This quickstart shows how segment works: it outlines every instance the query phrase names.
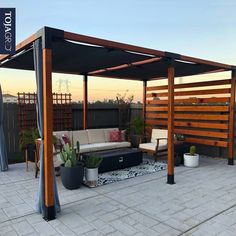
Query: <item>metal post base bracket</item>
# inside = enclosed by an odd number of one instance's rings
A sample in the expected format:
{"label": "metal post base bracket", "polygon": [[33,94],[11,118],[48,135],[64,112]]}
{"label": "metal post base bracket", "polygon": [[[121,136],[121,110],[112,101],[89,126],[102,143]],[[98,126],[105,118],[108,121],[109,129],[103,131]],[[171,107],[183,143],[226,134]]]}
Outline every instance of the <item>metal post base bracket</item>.
{"label": "metal post base bracket", "polygon": [[174,179],[174,175],[167,175],[167,184],[175,184]]}
{"label": "metal post base bracket", "polygon": [[228,165],[234,165],[234,159],[229,158],[228,161]]}
{"label": "metal post base bracket", "polygon": [[45,205],[45,216],[44,214],[43,219],[46,221],[50,221],[56,219],[55,214],[55,207],[54,206],[46,207]]}

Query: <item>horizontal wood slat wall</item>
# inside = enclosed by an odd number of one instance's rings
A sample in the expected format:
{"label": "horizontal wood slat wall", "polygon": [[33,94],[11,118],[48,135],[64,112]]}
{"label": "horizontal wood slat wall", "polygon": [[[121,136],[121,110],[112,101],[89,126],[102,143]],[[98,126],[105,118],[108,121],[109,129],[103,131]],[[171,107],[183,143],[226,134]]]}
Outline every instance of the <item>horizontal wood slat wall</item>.
{"label": "horizontal wood slat wall", "polygon": [[[180,84],[175,85],[175,97],[174,132],[177,134],[184,134],[186,142],[209,145],[221,147],[228,147],[229,141],[229,116],[230,90],[231,82],[230,78],[225,80],[220,80],[204,82],[200,82]],[[146,111],[146,127],[147,133],[151,131],[152,128],[162,128],[167,129],[168,109],[168,85],[163,85],[161,86],[157,86],[147,87]]]}

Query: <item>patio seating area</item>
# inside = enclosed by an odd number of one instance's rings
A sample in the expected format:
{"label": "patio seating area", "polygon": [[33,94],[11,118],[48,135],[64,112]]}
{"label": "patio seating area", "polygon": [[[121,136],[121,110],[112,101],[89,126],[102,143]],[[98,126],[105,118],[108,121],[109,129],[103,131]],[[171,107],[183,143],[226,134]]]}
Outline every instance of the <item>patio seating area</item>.
{"label": "patio seating area", "polygon": [[165,185],[166,170],[152,174],[138,177],[92,189],[83,186],[77,190],[70,191],[65,189],[57,177],[57,181],[62,209],[56,220],[47,222],[43,220],[41,216],[35,212],[36,195],[39,179],[34,179],[34,164],[30,163],[29,172],[25,172],[25,163],[10,165],[8,172],[0,172],[0,235],[110,235],[216,235],[235,235],[236,225],[236,183],[234,179],[236,175],[235,166],[226,165],[227,159],[202,157],[200,163],[201,168],[188,168],[181,166],[176,168],[176,185]]}
{"label": "patio seating area", "polygon": [[[29,222],[30,227],[20,224],[16,230],[31,229],[26,234],[42,229],[44,235],[48,233],[56,234],[61,220],[63,229],[78,232],[102,233],[106,234],[115,232],[122,235],[130,235],[142,232],[149,235],[161,233],[178,235],[203,226],[205,220],[209,220],[234,206],[234,160],[235,132],[236,70],[235,66],[164,51],[157,50],[91,37],[48,27],[44,27],[17,45],[15,55],[0,55],[0,67],[7,68],[29,70],[35,70],[37,89],[37,124],[40,137],[43,141],[39,151],[40,161],[40,179],[36,180],[20,174],[22,181],[17,177],[17,182],[2,183],[2,187],[9,196],[3,197],[3,207],[9,206],[1,212],[7,223],[11,217],[18,217],[25,214],[29,214],[29,221],[34,214],[33,202],[37,202],[37,210],[46,221],[54,220],[59,212],[58,219],[49,224],[44,222],[35,227]],[[165,135],[167,152],[168,170],[153,174],[90,190],[65,191],[60,182],[55,181],[53,166],[53,108],[52,73],[61,73],[79,75],[83,75],[83,130],[89,129],[88,124],[88,77],[93,76],[129,80],[142,81],[143,89],[142,115],[144,128],[142,133],[147,134],[156,129],[166,129]],[[228,161],[205,158],[202,163],[202,168],[197,169],[177,168],[175,177],[174,165],[175,155],[175,134],[186,135],[185,142],[223,148],[228,150]],[[195,80],[177,85],[174,78],[209,74],[220,72],[228,73],[228,79],[214,80],[209,79],[199,82]],[[86,145],[97,143],[104,143],[99,134],[94,141],[85,142]],[[167,84],[154,86],[151,82],[165,80]],[[152,151],[158,152],[159,139]],[[39,199],[35,201],[35,193],[39,185],[38,195]],[[8,181],[8,174],[4,173],[2,179]],[[233,223],[230,216],[229,221],[221,220],[227,224]],[[9,176],[14,175],[14,171],[9,171]],[[43,222],[36,214],[37,221]],[[64,206],[60,209],[60,202]]]}

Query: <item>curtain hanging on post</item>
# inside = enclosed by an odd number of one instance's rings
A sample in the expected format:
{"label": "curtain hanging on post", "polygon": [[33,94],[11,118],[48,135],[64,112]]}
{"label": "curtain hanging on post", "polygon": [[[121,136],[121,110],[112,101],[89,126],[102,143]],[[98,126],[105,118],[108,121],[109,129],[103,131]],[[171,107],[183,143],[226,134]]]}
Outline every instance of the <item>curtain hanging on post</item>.
{"label": "curtain hanging on post", "polygon": [[[43,106],[43,76],[42,55],[42,41],[41,39],[37,39],[33,44],[34,54],[34,66],[36,75],[37,95],[36,105],[37,115],[37,124],[40,136],[42,141],[40,147],[40,170],[39,185],[38,198],[37,207],[37,211],[43,215],[44,218],[45,214],[45,198],[44,200],[45,193],[44,189],[45,185],[44,176],[44,141],[43,143],[44,137]],[[55,213],[60,211],[60,205],[55,175],[54,176],[54,199]]]}
{"label": "curtain hanging on post", "polygon": [[0,167],[1,171],[7,171],[8,169],[8,160],[7,156],[6,145],[5,138],[3,130],[3,99],[1,85],[0,86]]}

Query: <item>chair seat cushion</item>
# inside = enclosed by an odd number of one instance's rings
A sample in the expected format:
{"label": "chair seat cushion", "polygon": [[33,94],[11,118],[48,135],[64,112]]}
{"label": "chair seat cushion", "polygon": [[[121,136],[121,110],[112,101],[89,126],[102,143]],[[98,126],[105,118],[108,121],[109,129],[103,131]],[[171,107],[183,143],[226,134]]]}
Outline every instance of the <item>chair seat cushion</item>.
{"label": "chair seat cushion", "polygon": [[[140,149],[150,150],[151,151],[155,151],[156,149],[156,143],[141,143],[139,146]],[[159,144],[158,150],[163,150],[167,149],[167,140],[161,140],[160,139]]]}

